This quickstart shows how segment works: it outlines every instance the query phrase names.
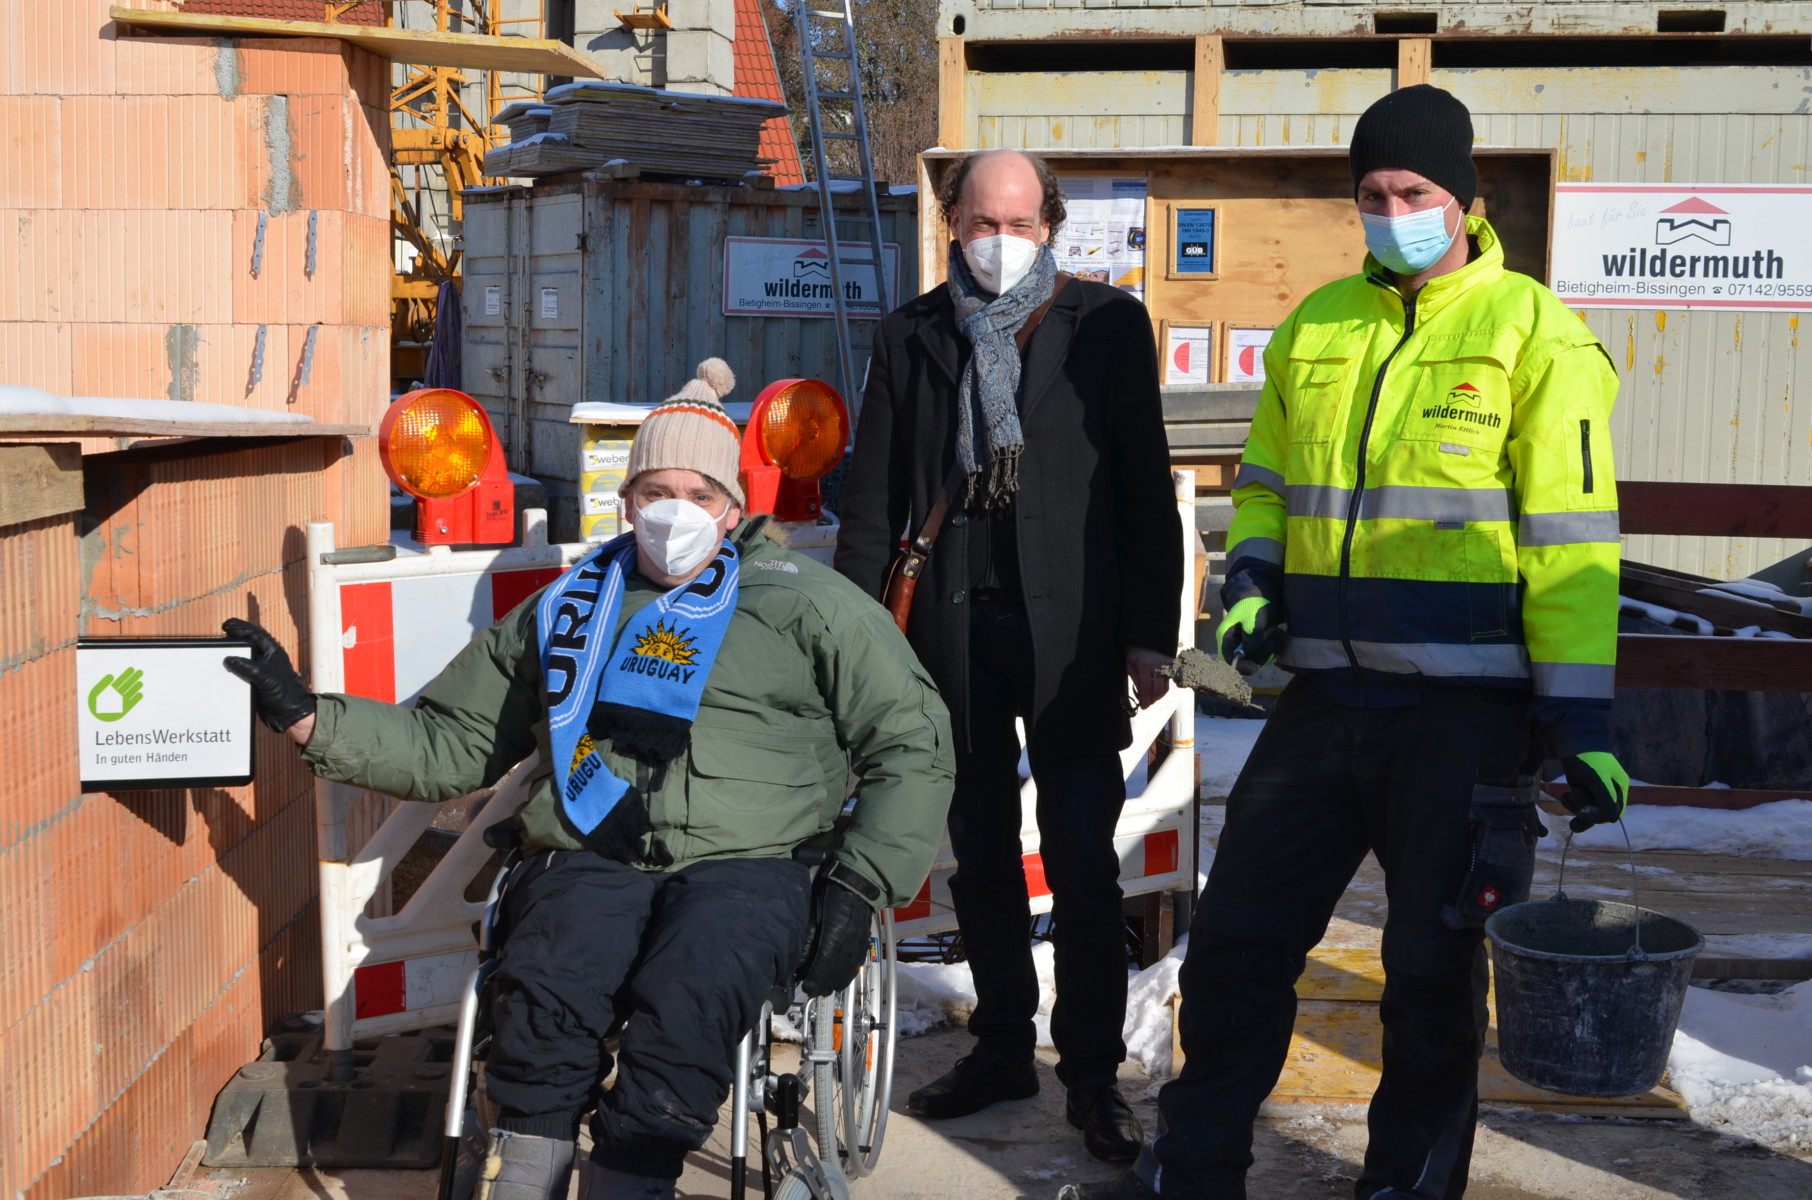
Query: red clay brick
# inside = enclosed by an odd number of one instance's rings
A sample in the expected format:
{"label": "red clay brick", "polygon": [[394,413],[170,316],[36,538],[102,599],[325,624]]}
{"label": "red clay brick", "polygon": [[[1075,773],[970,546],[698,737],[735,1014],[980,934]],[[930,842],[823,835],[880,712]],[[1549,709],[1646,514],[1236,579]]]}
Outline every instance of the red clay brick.
{"label": "red clay brick", "polygon": [[172,37],[166,34],[141,35],[125,32],[115,42],[116,69],[115,89],[121,95],[219,95],[221,78],[216,69],[218,55],[224,52],[216,39]]}
{"label": "red clay brick", "polygon": [[63,114],[64,102],[56,96],[0,96],[0,208],[53,208],[62,206],[62,162],[65,154]]}
{"label": "red clay brick", "polygon": [[116,30],[108,14],[109,0],[61,0],[57,3],[30,3],[14,6],[16,25],[11,35],[17,68],[10,87],[16,93],[50,95],[104,94],[115,90],[115,60]]}
{"label": "red clay brick", "polygon": [[[241,38],[237,42],[241,65],[240,92],[245,95],[276,94],[342,96],[352,89],[350,50],[344,43],[330,39],[276,38]],[[321,20],[318,10],[312,20]]]}
{"label": "red clay brick", "polygon": [[72,96],[63,101],[61,162],[62,178],[62,207],[74,209],[111,209],[166,208],[169,203],[169,100],[164,96]]}
{"label": "red clay brick", "polygon": [[0,362],[7,364],[8,383],[38,388],[56,395],[70,395],[71,365],[71,345],[70,326],[64,322],[14,321],[0,323]]}
{"label": "red clay brick", "polygon": [[72,325],[72,393],[85,396],[160,399],[168,397],[170,378],[166,356],[169,325],[107,323]]}

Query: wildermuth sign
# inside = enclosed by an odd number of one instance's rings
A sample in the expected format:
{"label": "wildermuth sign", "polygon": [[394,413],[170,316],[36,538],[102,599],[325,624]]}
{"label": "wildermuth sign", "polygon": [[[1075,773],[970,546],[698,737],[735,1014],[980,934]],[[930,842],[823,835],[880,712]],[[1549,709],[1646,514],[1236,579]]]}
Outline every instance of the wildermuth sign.
{"label": "wildermuth sign", "polygon": [[1711,308],[1744,311],[1812,311],[1812,186],[1752,185],[1556,184],[1550,286],[1569,306],[1668,309]]}

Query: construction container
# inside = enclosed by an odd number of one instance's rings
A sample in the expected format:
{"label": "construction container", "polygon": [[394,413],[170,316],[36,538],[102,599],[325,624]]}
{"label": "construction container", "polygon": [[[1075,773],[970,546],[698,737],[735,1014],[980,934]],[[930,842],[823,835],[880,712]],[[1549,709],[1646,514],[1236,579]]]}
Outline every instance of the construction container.
{"label": "construction container", "polygon": [[[1344,145],[1360,112],[1392,88],[1425,81],[1450,90],[1471,108],[1479,146],[1553,149],[1556,184],[1803,186],[1812,183],[1812,3],[1760,2],[1682,7],[1650,3],[1539,2],[1511,7],[1470,4],[1160,3],[1155,0],[943,0],[940,7],[940,144],[952,148],[1008,146],[1057,152],[1192,145],[1265,149]],[[1579,304],[1583,317],[1609,348],[1624,381],[1613,422],[1619,477],[1637,480],[1785,484],[1812,481],[1812,362],[1798,346],[1812,298],[1800,295],[1758,312],[1727,305],[1683,309],[1634,297],[1629,305]],[[1777,538],[1628,538],[1625,554],[1638,560],[1723,578],[1751,573],[1800,547]],[[1513,243],[1525,270],[1546,281],[1575,264],[1550,262]],[[1580,198],[1560,189],[1558,217],[1564,221]],[[1790,247],[1812,265],[1811,235]],[[1282,250],[1290,258],[1315,247],[1299,242]],[[1167,317],[1154,297],[1154,320]]]}
{"label": "construction container", "polygon": [[[726,359],[739,380],[732,401],[750,401],[769,381],[792,377],[838,379],[835,326],[826,300],[822,318],[776,311],[752,316],[738,299],[740,268],[750,254],[779,246],[786,254],[787,288],[813,278],[824,260],[817,194],[808,189],[701,186],[587,175],[567,181],[465,192],[462,378],[467,391],[485,405],[505,440],[510,466],[547,484],[554,540],[577,540],[581,427],[568,422],[571,406],[581,402],[656,403],[675,393],[707,356]],[[889,296],[880,313],[917,294],[919,275],[914,247],[917,196],[909,191],[879,199],[889,252]],[[854,192],[838,199],[840,241],[846,258],[861,256],[867,227]],[[853,322],[858,361],[864,360],[872,321]]]}

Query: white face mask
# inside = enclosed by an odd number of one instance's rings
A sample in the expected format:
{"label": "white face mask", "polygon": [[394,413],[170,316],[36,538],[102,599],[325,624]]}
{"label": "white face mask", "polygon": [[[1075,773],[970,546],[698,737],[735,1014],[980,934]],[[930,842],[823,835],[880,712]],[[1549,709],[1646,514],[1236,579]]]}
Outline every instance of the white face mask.
{"label": "white face mask", "polygon": [[656,569],[668,576],[683,576],[716,554],[724,539],[716,518],[702,507],[684,499],[668,498],[655,501],[639,509],[633,526],[638,547]]}
{"label": "white face mask", "polygon": [[994,235],[973,240],[963,247],[963,256],[978,285],[984,290],[999,295],[1007,293],[1021,281],[1034,265],[1040,249],[1040,243],[1012,235]]}

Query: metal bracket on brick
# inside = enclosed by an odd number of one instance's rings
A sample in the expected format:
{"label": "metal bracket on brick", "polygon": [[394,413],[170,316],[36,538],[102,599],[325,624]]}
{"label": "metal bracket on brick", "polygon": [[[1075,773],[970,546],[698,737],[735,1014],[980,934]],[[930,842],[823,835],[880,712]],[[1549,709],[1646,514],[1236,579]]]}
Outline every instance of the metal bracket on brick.
{"label": "metal bracket on brick", "polygon": [[319,1033],[281,1033],[265,1041],[260,1058],[242,1067],[217,1097],[207,1132],[203,1164],[212,1167],[308,1166],[346,1168],[427,1168],[439,1164],[453,1049],[452,1029],[430,1028],[355,1042],[353,1049],[353,1078],[338,1082]]}
{"label": "metal bracket on brick", "polygon": [[316,273],[317,263],[318,229],[319,210],[310,210],[308,221],[305,257],[305,274],[312,279]]}
{"label": "metal bracket on brick", "polygon": [[269,215],[267,211],[261,210],[258,215],[250,271],[251,275],[255,278],[261,274],[264,247]]}

